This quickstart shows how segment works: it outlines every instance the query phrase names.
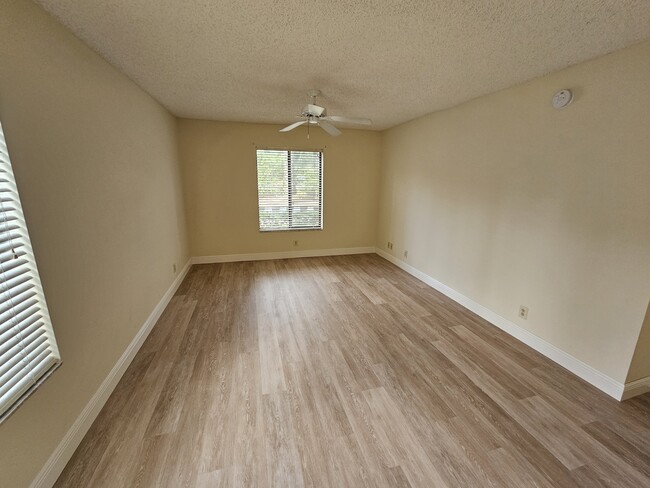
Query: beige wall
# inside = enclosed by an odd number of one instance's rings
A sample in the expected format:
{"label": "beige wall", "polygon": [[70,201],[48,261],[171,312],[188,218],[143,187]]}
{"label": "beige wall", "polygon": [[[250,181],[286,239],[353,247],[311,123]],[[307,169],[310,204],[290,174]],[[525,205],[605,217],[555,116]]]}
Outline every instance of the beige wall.
{"label": "beige wall", "polygon": [[634,353],[626,381],[631,382],[648,377],[650,377],[650,302],[649,302],[637,344]]}
{"label": "beige wall", "polygon": [[[345,130],[342,136],[334,139],[318,129],[311,131],[311,138],[307,140],[305,129],[301,128],[288,133],[278,133],[282,126],[204,121],[181,119],[179,123],[179,143],[183,168],[185,202],[187,210],[192,256],[198,256],[374,246],[376,235],[380,134],[376,132],[353,130]],[[255,145],[264,148],[324,149],[324,231],[259,232],[258,219]],[[293,240],[299,240],[299,246],[293,246]]]}
{"label": "beige wall", "polygon": [[182,267],[188,259],[175,135],[176,121],[157,103],[88,48],[31,2],[24,0],[3,0],[0,10],[0,112],[34,248],[64,365],[0,427],[0,483],[4,488],[28,486],[173,281],[172,263]]}
{"label": "beige wall", "polygon": [[[650,116],[650,92],[650,41],[607,56],[390,129],[384,135],[378,243],[385,250],[388,239],[394,242],[393,254],[401,259],[406,248],[409,252],[408,263],[618,381],[624,382],[650,296]],[[562,88],[573,88],[576,99],[568,108],[558,111],[549,106],[553,93]],[[519,304],[530,307],[528,320],[517,319]]]}

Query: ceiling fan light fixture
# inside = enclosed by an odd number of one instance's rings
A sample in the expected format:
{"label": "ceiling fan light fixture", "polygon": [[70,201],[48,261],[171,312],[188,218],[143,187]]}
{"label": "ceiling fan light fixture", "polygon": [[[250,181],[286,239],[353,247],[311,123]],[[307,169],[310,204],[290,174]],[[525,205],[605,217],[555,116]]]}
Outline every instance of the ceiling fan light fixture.
{"label": "ceiling fan light fixture", "polygon": [[331,136],[339,136],[341,132],[333,123],[338,122],[357,125],[372,125],[372,120],[365,118],[354,118],[342,116],[329,116],[325,107],[317,106],[315,100],[316,96],[320,95],[320,90],[309,90],[308,95],[311,99],[311,103],[309,103],[303,108],[302,113],[297,117],[305,119],[297,123],[294,123],[280,130],[280,132],[287,132],[303,124],[307,124],[307,136],[309,139],[309,125],[317,125]]}

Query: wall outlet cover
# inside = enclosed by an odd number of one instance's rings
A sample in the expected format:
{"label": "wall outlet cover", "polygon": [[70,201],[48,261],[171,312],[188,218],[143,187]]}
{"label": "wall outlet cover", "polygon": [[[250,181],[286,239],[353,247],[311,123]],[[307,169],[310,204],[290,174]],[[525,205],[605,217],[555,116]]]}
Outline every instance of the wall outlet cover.
{"label": "wall outlet cover", "polygon": [[528,313],[528,307],[522,305],[519,307],[519,311],[518,316],[523,319],[527,319]]}

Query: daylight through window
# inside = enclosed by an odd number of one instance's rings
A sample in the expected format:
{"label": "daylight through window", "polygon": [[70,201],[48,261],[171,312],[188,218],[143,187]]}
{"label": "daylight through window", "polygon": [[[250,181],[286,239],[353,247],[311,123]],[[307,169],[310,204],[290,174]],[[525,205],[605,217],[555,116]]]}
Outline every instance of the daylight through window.
{"label": "daylight through window", "polygon": [[322,229],[322,197],[323,153],[310,151],[276,150],[257,150],[257,164],[259,225],[260,231]]}

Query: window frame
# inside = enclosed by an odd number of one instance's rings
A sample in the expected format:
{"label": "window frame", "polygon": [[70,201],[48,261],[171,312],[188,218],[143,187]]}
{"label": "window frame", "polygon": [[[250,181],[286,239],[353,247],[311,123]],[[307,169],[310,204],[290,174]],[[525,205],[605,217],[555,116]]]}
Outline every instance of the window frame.
{"label": "window frame", "polygon": [[[277,232],[317,231],[324,231],[324,161],[325,157],[323,149],[305,148],[267,147],[255,147],[255,169],[256,177],[257,211],[258,218],[257,221],[258,232],[262,233]],[[281,228],[263,229],[261,225],[260,204],[259,206],[260,195],[258,159],[258,151],[280,151],[288,153],[287,163],[289,167],[291,163],[290,156],[291,152],[307,152],[319,154],[320,170],[319,195],[320,217],[320,223],[319,227],[295,227]],[[290,172],[288,170],[287,181],[288,197],[289,215],[292,215],[291,181]]]}

